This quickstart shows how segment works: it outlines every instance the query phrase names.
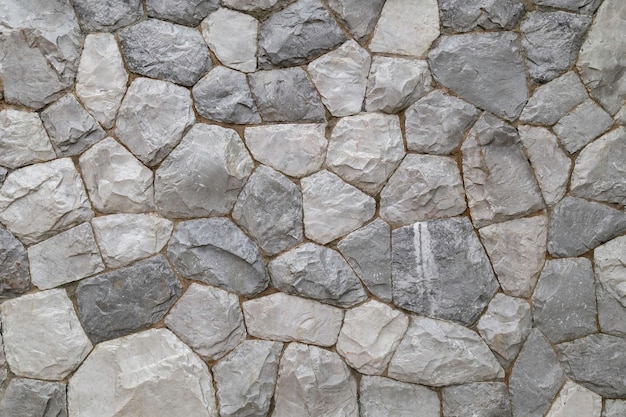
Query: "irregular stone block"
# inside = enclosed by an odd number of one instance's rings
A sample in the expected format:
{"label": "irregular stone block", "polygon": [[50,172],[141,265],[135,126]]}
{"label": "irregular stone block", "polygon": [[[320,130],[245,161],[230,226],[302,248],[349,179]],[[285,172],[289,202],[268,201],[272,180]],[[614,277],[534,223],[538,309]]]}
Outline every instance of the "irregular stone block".
{"label": "irregular stone block", "polygon": [[387,378],[376,376],[363,376],[360,381],[360,393],[359,402],[362,417],[385,417],[389,416],[400,417],[411,417],[415,415],[416,410],[419,410],[420,415],[424,417],[440,417],[440,411],[439,398],[435,392],[425,387],[406,383]]}
{"label": "irregular stone block", "polygon": [[[257,67],[257,41],[259,29],[259,23],[256,19],[249,15],[225,8],[220,8],[212,13],[203,21],[201,26],[204,39],[221,63],[233,69],[245,72],[255,72]],[[211,2],[218,4],[217,0]],[[173,7],[168,4],[168,8]]]}
{"label": "irregular stone block", "polygon": [[596,282],[596,295],[598,311],[598,323],[602,333],[610,334],[617,336],[626,337],[626,308],[612,295],[604,287],[598,279]]}
{"label": "irregular stone block", "polygon": [[0,112],[0,165],[13,169],[34,163],[43,162],[57,158],[55,153],[39,116],[37,113],[7,109]]}
{"label": "irregular stone block", "polygon": [[600,417],[602,410],[602,397],[599,395],[585,388],[570,381],[566,381],[564,385],[546,417]]}
{"label": "irregular stone block", "polygon": [[596,277],[605,290],[616,300],[626,307],[626,235],[612,240],[596,248],[594,252],[594,260]]}
{"label": "irregular stone block", "polygon": [[140,19],[143,15],[143,6],[141,0],[109,0],[102,2],[94,2],[90,0],[73,0],[74,9],[78,17],[83,30],[89,32],[112,32],[123,27],[131,24]]}
{"label": "irregular stone block", "polygon": [[591,14],[596,11],[600,4],[601,4],[602,0],[531,0],[537,5],[561,8],[575,12],[587,14]]}
{"label": "irregular stone block", "polygon": [[233,9],[254,13],[259,13],[267,11],[275,7],[276,6],[286,2],[285,0],[222,0],[222,4]]}
{"label": "irregular stone block", "polygon": [[620,417],[626,413],[626,400],[604,400],[604,411],[601,417]]}
{"label": "irregular stone block", "polygon": [[600,135],[610,129],[614,122],[610,115],[601,108],[591,99],[587,99],[570,113],[562,118],[553,128],[563,146],[571,154],[576,152]]}
{"label": "irregular stone block", "polygon": [[385,2],[385,0],[371,0],[364,2],[360,0],[329,0],[328,5],[333,11],[337,17],[352,34],[355,38],[360,39],[368,37],[374,29]]}
{"label": "irregular stone block", "polygon": [[511,408],[507,386],[503,383],[496,382],[492,383],[484,382],[479,382],[449,387],[445,387],[442,392],[443,417],[462,417],[466,416],[479,417],[511,417]]}
{"label": "irregular stone block", "polygon": [[11,381],[4,394],[0,408],[0,417],[67,417],[67,408],[66,385],[62,383],[15,378]]}
{"label": "irregular stone block", "polygon": [[0,299],[27,291],[30,287],[30,281],[29,262],[26,250],[20,241],[10,232],[0,226]]}
{"label": "irregular stone block", "polygon": [[458,32],[466,32],[478,29],[493,30],[510,30],[514,29],[522,18],[525,12],[524,2],[520,0],[441,0],[440,5],[441,17],[443,26],[451,28]]}
{"label": "irregular stone block", "polygon": [[171,21],[182,25],[193,26],[197,26],[209,13],[218,9],[220,0],[146,0],[146,7],[148,16]]}

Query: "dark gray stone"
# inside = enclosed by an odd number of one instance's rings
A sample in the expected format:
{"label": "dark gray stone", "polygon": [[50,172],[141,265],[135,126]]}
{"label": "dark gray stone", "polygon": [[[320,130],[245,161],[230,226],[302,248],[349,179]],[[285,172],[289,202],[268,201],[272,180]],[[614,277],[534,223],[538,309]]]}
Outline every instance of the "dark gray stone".
{"label": "dark gray stone", "polygon": [[181,291],[181,286],[165,258],[161,254],[151,258],[137,262],[130,266],[106,273],[81,281],[76,290],[76,296],[79,318],[89,337],[95,343],[129,334],[153,324],[161,320],[180,295]]}
{"label": "dark gray stone", "polygon": [[8,173],[8,170],[4,168],[0,167],[0,186],[2,185]]}
{"label": "dark gray stone", "polygon": [[441,17],[443,26],[451,28],[458,32],[466,32],[478,29],[485,29],[489,30],[500,29],[510,30],[516,27],[523,16],[525,11],[523,0],[439,0]]}
{"label": "dark gray stone", "polygon": [[547,6],[551,7],[560,8],[576,12],[587,14],[592,14],[599,6],[603,0],[532,0],[535,4],[543,6]]}
{"label": "dark gray stone", "polygon": [[610,292],[606,290],[601,282],[597,279],[596,284],[596,291],[598,314],[598,320],[601,331],[604,333],[622,337],[626,337],[626,308]]}
{"label": "dark gray stone", "polygon": [[219,6],[219,0],[146,0],[146,8],[148,16],[171,21],[180,24],[190,26],[196,26],[211,12],[216,10]]}
{"label": "dark gray stone", "polygon": [[496,382],[483,382],[447,387],[442,390],[443,417],[511,417],[511,408],[508,389],[504,383]]}
{"label": "dark gray stone", "polygon": [[30,283],[29,262],[26,250],[20,241],[14,235],[4,228],[0,226],[0,299],[9,296],[27,291],[30,287]]}
{"label": "dark gray stone", "polygon": [[66,385],[58,382],[47,382],[29,379],[15,378],[10,383],[5,393],[0,406],[0,417],[67,417],[67,408]]}
{"label": "dark gray stone", "polygon": [[355,38],[360,39],[366,38],[374,29],[384,4],[386,0],[329,0],[328,5],[334,12],[338,18],[354,36]]}
{"label": "dark gray stone", "polygon": [[419,409],[419,417],[440,417],[440,408],[439,399],[436,392],[424,386],[397,381],[393,379],[376,376],[363,376],[360,381],[360,391],[359,402],[362,417],[414,417]]}
{"label": "dark gray stone", "polygon": [[120,28],[131,24],[140,19],[143,15],[143,6],[141,0],[105,0],[101,1],[85,0],[72,0],[73,5],[79,20],[82,30],[89,32],[112,32]]}

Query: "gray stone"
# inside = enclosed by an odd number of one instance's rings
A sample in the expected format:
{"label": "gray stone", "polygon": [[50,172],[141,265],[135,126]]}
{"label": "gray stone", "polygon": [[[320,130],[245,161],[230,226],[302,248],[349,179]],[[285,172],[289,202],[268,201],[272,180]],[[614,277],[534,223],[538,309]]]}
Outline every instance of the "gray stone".
{"label": "gray stone", "polygon": [[462,213],[466,210],[465,194],[461,177],[457,163],[451,157],[430,155],[408,154],[380,193],[380,213],[381,217],[394,225],[406,225],[417,221],[456,216]]}
{"label": "gray stone", "polygon": [[70,379],[68,389],[68,398],[69,408],[72,416],[97,415],[103,417],[141,416],[166,417],[177,415],[200,417],[218,417],[212,377],[205,363],[194,354],[192,350],[167,329],[152,329],[99,344],[83,364]]}
{"label": "gray stone", "polygon": [[439,90],[435,90],[412,105],[405,111],[405,124],[407,148],[414,151],[425,153],[446,155],[454,152],[458,147],[465,134],[474,123],[479,115],[479,110],[464,101]]}
{"label": "gray stone", "polygon": [[435,80],[463,98],[479,107],[509,120],[515,120],[521,112],[528,98],[525,67],[522,61],[521,50],[517,34],[510,32],[501,32],[497,33],[479,33],[442,37],[439,43],[429,54],[429,64]]}
{"label": "gray stone", "polygon": [[620,417],[626,414],[626,400],[605,400],[604,405],[604,411],[601,417]]}
{"label": "gray stone", "polygon": [[339,120],[332,132],[328,146],[326,162],[329,168],[347,182],[370,194],[377,194],[389,177],[396,169],[405,155],[404,145],[398,116],[378,113],[365,113],[357,115],[345,117]]}
{"label": "gray stone", "polygon": [[112,32],[118,29],[133,23],[138,20],[143,16],[143,6],[141,0],[108,0],[100,2],[94,2],[91,0],[73,0],[73,5],[83,30],[89,32]]}
{"label": "gray stone", "polygon": [[20,241],[10,232],[0,226],[0,299],[27,291],[30,287],[30,282],[29,263],[26,250]]}
{"label": "gray stone", "polygon": [[335,251],[329,248],[310,243],[306,243],[287,252],[274,259],[268,266],[274,287],[286,293],[310,298],[341,307],[350,307],[363,301],[368,297],[358,278],[343,258]]}
{"label": "gray stone", "polygon": [[280,11],[275,13],[262,23],[259,38],[259,62],[263,67],[276,66],[291,66],[301,64],[312,58],[316,57],[344,42],[346,37],[328,11],[319,0],[299,0]]}
{"label": "gray stone", "polygon": [[297,186],[286,177],[270,168],[260,165],[249,178],[239,196],[232,213],[233,219],[250,235],[263,251],[270,255],[275,255],[294,246],[302,241],[303,235],[302,210],[302,195]]}
{"label": "gray stone", "polygon": [[255,72],[248,77],[252,94],[262,118],[266,122],[300,122],[304,121],[315,122],[324,121],[324,108],[318,94],[307,77],[305,71],[301,68],[296,67],[290,68]]}
{"label": "gray stone", "polygon": [[388,372],[389,377],[407,382],[436,386],[442,386],[500,379],[504,378],[504,371],[493,354],[479,336],[473,331],[459,324],[417,316],[412,316],[408,330],[391,361]]}
{"label": "gray stone", "polygon": [[247,330],[250,335],[258,338],[288,342],[294,341],[323,346],[331,346],[335,344],[344,318],[343,310],[323,303],[278,292],[267,296],[243,302],[243,310]]}
{"label": "gray stone", "polygon": [[395,305],[417,313],[432,317],[457,321],[467,325],[473,323],[482,312],[498,289],[498,284],[486,254],[468,219],[464,217],[417,222],[412,225],[396,229],[392,233],[392,263],[393,301]]}
{"label": "gray stone", "polygon": [[4,301],[0,306],[4,347],[7,361],[12,372],[18,376],[50,380],[61,380],[79,366],[92,349],[92,345],[80,324],[71,301],[63,289],[55,289],[26,295],[10,300]]}
{"label": "gray stone", "polygon": [[192,92],[196,109],[202,117],[224,123],[243,124],[260,123],[261,119],[251,95],[250,89],[245,74],[222,66],[214,68],[193,87]]}
{"label": "gray stone", "polygon": [[562,144],[569,153],[575,153],[601,134],[605,132],[612,126],[614,122],[610,115],[608,114],[591,99],[587,99],[570,113],[562,118],[553,128],[559,139]]}
{"label": "gray stone", "polygon": [[55,382],[48,382],[17,378],[11,381],[7,389],[0,405],[0,417],[67,417],[67,409],[66,384]]}
{"label": "gray stone", "polygon": [[618,113],[614,115],[614,118],[617,123],[623,126],[626,126],[626,103],[618,112]]}
{"label": "gray stone", "polygon": [[147,19],[119,32],[120,43],[127,66],[130,71],[144,76],[169,81],[186,86],[193,86],[212,66],[208,48],[200,33],[195,29],[154,19]]}
{"label": "gray stone", "polygon": [[264,12],[269,10],[273,8],[278,5],[285,3],[290,0],[222,0],[222,4],[230,8],[247,12],[256,13]]}
{"label": "gray stone", "polygon": [[57,158],[47,134],[37,113],[7,109],[0,112],[0,165],[13,169],[26,165],[39,162],[43,162]]}
{"label": "gray stone", "polygon": [[570,381],[566,381],[559,394],[555,400],[546,417],[600,417],[602,410],[602,397],[599,395],[585,388]]}
{"label": "gray stone", "polygon": [[[0,221],[25,244],[33,244],[50,237],[62,231],[89,220],[94,216],[79,174],[70,158],[63,158],[44,163],[27,166],[14,171],[9,174],[0,189]],[[24,213],[30,214],[25,217]]]}
{"label": "gray stone", "polygon": [[435,392],[425,387],[378,376],[363,376],[360,381],[360,393],[359,402],[362,417],[385,417],[389,416],[400,417],[413,417],[418,409],[421,417],[440,417],[440,411],[439,398]]}
{"label": "gray stone", "polygon": [[622,236],[612,240],[597,248],[594,252],[594,258],[596,277],[603,288],[611,297],[617,301],[624,307],[626,307],[626,271],[626,237]]}
{"label": "gray stone", "polygon": [[492,383],[484,382],[486,383],[474,383],[455,386],[447,387],[442,390],[443,417],[511,417],[511,408],[507,386],[503,383],[496,382]]}
{"label": "gray stone", "polygon": [[515,28],[525,13],[525,8],[522,0],[442,0],[440,3],[441,17],[443,26],[453,29],[458,32],[466,32],[478,29],[492,30],[497,29],[511,30]]}
{"label": "gray stone", "polygon": [[376,203],[374,199],[352,186],[344,182],[340,178],[325,169],[301,180],[301,184],[303,196],[303,203],[305,234],[308,238],[322,244],[328,243],[362,226],[375,215]]}
{"label": "gray stone", "polygon": [[554,257],[567,257],[578,256],[623,233],[626,229],[626,215],[622,212],[600,203],[587,201],[580,198],[566,197],[553,208],[549,226],[548,241],[548,252]]}
{"label": "gray stone", "polygon": [[329,0],[328,5],[333,11],[335,15],[344,25],[356,39],[363,39],[369,36],[374,29],[384,4],[386,0],[370,0],[366,1],[358,0]]}
{"label": "gray stone", "polygon": [[357,384],[349,369],[337,354],[317,347],[295,343],[291,343],[285,350],[281,359],[275,397],[275,405],[272,417],[315,416],[328,416],[359,417],[357,398]]}
{"label": "gray stone", "polygon": [[241,343],[246,338],[246,329],[244,325],[243,316],[237,295],[229,293],[218,288],[201,285],[193,283],[171,310],[165,319],[165,325],[198,354],[203,357],[212,360],[218,359]]}
{"label": "gray stone", "polygon": [[130,266],[82,280],[76,289],[76,298],[80,320],[91,340],[97,343],[106,340],[126,335],[156,323],[164,317],[167,311],[179,297],[181,292],[181,285],[163,256],[159,255],[152,258],[140,261]]}
{"label": "gray stone", "polygon": [[530,164],[525,155],[516,128],[489,114],[484,114],[477,122],[462,145],[463,159],[463,173],[468,203],[473,222],[478,228],[491,224],[527,215],[543,208],[544,204],[541,192]]}
{"label": "gray stone", "polygon": [[41,118],[48,133],[53,146],[56,152],[59,157],[78,155],[105,137],[106,133],[102,128],[86,110],[81,105],[72,94],[67,94],[41,112]]}
{"label": "gray stone", "polygon": [[155,207],[154,200],[154,175],[152,171],[142,164],[125,148],[114,139],[109,137],[93,146],[79,157],[79,161],[85,184],[94,208],[103,213],[111,213],[124,212],[137,213],[153,211]]}
{"label": "gray stone", "polygon": [[215,11],[219,6],[219,0],[146,0],[146,7],[148,16],[171,21],[183,25],[192,26],[196,26],[211,12]]}
{"label": "gray stone", "polygon": [[220,415],[224,417],[246,416],[253,417],[264,417],[268,414],[277,379],[278,361],[284,344],[275,342],[251,340],[245,341],[212,368],[216,384]]}
{"label": "gray stone", "polygon": [[1,187],[8,174],[8,171],[4,168],[0,167],[0,187]]}
{"label": "gray stone", "polygon": [[115,133],[117,137],[135,156],[148,166],[155,166],[165,158],[181,139],[185,130],[194,123],[195,119],[192,106],[192,102],[189,91],[182,87],[163,81],[144,78],[136,78],[128,89],[118,113]]}
{"label": "gray stone", "polygon": [[2,338],[2,336],[0,333],[0,383],[4,384],[8,376],[8,368],[5,355]]}
{"label": "gray stone", "polygon": [[247,296],[252,296],[262,291],[268,286],[269,280],[258,247],[238,228],[229,220],[225,218],[213,218],[192,220],[181,222],[177,225],[168,245],[167,254],[179,274],[188,279],[193,279],[217,286],[226,290]]}
{"label": "gray stone", "polygon": [[610,293],[604,286],[599,278],[596,282],[596,294],[598,313],[598,323],[602,333],[609,334],[622,337],[626,337],[626,309],[615,296]]}
{"label": "gray stone", "polygon": [[531,0],[537,5],[561,8],[575,12],[587,14],[593,13],[599,6],[603,0]]}
{"label": "gray stone", "polygon": [[243,186],[253,169],[253,162],[236,131],[222,127],[205,124],[195,124],[176,148],[163,162],[155,173],[155,197],[157,209],[161,215],[172,217],[195,217],[223,215],[231,211]]}

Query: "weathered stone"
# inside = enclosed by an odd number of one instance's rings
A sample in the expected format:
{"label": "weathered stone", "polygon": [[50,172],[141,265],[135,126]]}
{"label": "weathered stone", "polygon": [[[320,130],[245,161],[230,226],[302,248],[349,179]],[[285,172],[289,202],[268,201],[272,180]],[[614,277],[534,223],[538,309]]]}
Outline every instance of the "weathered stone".
{"label": "weathered stone", "polygon": [[249,75],[249,80],[252,94],[262,118],[267,122],[300,122],[304,121],[315,122],[324,121],[324,108],[318,94],[307,77],[305,72],[301,67],[263,71],[259,71]]}
{"label": "weathered stone", "polygon": [[106,134],[102,128],[86,110],[81,105],[72,94],[68,94],[63,97],[45,109],[41,114],[41,118],[48,133],[53,146],[58,156],[72,156],[80,154],[91,146],[104,138]]}
{"label": "weathered stone", "polygon": [[39,162],[43,162],[57,158],[47,134],[37,113],[7,109],[0,112],[0,165],[13,169],[26,165]]}
{"label": "weathered stone", "polygon": [[414,222],[458,215],[466,210],[465,194],[457,163],[451,157],[430,155],[408,154],[380,193],[380,214],[382,218],[395,225],[406,225]]}
{"label": "weathered stone", "polygon": [[8,376],[8,368],[5,355],[3,342],[2,340],[2,336],[0,333],[0,383],[4,384]]}
{"label": "weathered stone", "polygon": [[201,26],[204,39],[221,63],[233,69],[245,72],[254,72],[257,67],[257,40],[259,29],[259,22],[252,16],[225,8],[221,8],[211,14],[203,21]]}
{"label": "weathered stone", "polygon": [[597,137],[608,130],[614,123],[613,119],[591,99],[587,99],[570,113],[562,118],[553,128],[559,139],[562,144],[569,153],[575,153]]}
{"label": "weathered stone", "polygon": [[211,374],[204,363],[184,344],[169,331],[165,329],[152,329],[140,333],[102,343],[97,346],[89,357],[70,379],[68,389],[68,399],[71,416],[97,415],[103,417],[141,416],[162,417],[177,415],[200,417],[218,417]]}
{"label": "weathered stone", "polygon": [[76,93],[89,112],[106,128],[111,128],[122,100],[127,88],[128,75],[125,69],[117,42],[112,34],[99,33],[87,35],[78,68],[76,88]]}
{"label": "weathered stone", "polygon": [[369,46],[371,51],[375,52],[408,55],[419,57],[426,53],[433,42],[440,34],[439,13],[438,5],[436,0],[389,0],[385,3]]}
{"label": "weathered stone", "polygon": [[355,0],[329,0],[328,5],[333,11],[338,19],[340,20],[356,39],[362,39],[368,37],[374,29],[384,4],[386,0],[371,0],[367,1]]}
{"label": "weathered stone", "polygon": [[243,321],[243,317],[237,296],[218,288],[201,285],[193,283],[173,307],[165,319],[165,325],[171,330],[197,353],[201,356],[210,360],[218,359],[241,343],[246,338],[246,329]]}
{"label": "weathered stone", "polygon": [[76,289],[76,296],[79,317],[85,329],[91,340],[97,343],[102,341],[126,335],[160,321],[179,296],[181,292],[181,285],[163,256],[159,255],[152,258],[140,261],[130,266],[82,280]]}
{"label": "weathered stone", "polygon": [[320,93],[322,101],[331,114],[337,117],[347,116],[360,113],[365,95],[367,81],[371,60],[370,54],[352,39],[336,49],[318,58],[309,64],[307,69],[315,86]]}
{"label": "weathered stone", "polygon": [[119,32],[120,42],[125,60],[130,71],[148,77],[169,81],[186,86],[193,86],[212,66],[208,48],[200,33],[195,29],[154,19],[147,19]]}
{"label": "weathered stone", "polygon": [[626,307],[626,235],[612,240],[595,249],[594,254],[595,272],[599,282],[608,293],[623,306]]}
{"label": "weathered stone", "polygon": [[238,228],[229,220],[225,218],[213,218],[192,220],[181,222],[177,225],[168,245],[167,253],[177,271],[185,278],[197,280],[240,294],[251,296],[263,291],[267,287],[269,280],[258,247]]}
{"label": "weathered stone", "polygon": [[443,26],[451,28],[458,32],[467,32],[478,29],[483,29],[490,30],[499,29],[510,30],[515,28],[523,16],[525,11],[524,2],[520,0],[441,0],[440,2],[441,18]]}
{"label": "weathered stone", "polygon": [[626,126],[626,105],[625,103],[615,116],[614,114],[614,118],[617,123],[623,126]]}
{"label": "weathered stone", "polygon": [[8,173],[7,169],[0,167],[0,187],[1,187],[5,180]]}
{"label": "weathered stone", "polygon": [[602,410],[602,397],[599,395],[585,388],[570,381],[566,381],[558,396],[546,416],[547,417],[600,417]]}
{"label": "weathered stone", "polygon": [[73,5],[83,30],[89,32],[112,32],[118,29],[131,24],[140,19],[143,15],[143,6],[141,0],[109,0],[102,2],[94,2],[90,0],[73,0]]}
{"label": "weathered stone", "polygon": [[114,139],[109,137],[93,146],[79,157],[79,161],[85,184],[94,208],[103,213],[129,212],[134,213],[154,211],[154,175],[152,171],[142,164],[125,148]]}
{"label": "weathered stone", "polygon": [[323,346],[331,346],[335,344],[342,324],[344,315],[341,309],[315,301],[286,294],[281,292],[244,302],[243,309],[246,326],[249,334],[258,338],[288,342],[295,341]]}
{"label": "weathered stone", "polygon": [[281,125],[270,125],[250,127],[246,128],[244,134],[246,145],[256,160],[292,177],[301,177],[312,174],[320,169],[326,155],[327,143],[325,136],[325,124],[283,124]]}
{"label": "weathered stone", "polygon": [[171,21],[183,25],[192,26],[196,26],[211,12],[215,11],[219,6],[219,0],[146,0],[146,7],[148,16]]}
{"label": "weathered stone", "polygon": [[255,241],[268,255],[275,255],[298,244],[303,239],[302,208],[302,195],[297,186],[286,177],[270,168],[260,165],[250,177],[239,196],[233,210],[232,217]]}
{"label": "weathered stone", "polygon": [[31,165],[14,171],[9,174],[0,189],[0,221],[25,244],[33,244],[50,237],[62,231],[91,219],[93,212],[90,205],[79,174],[70,158],[64,158],[45,163]]}
{"label": "weathered stone", "polygon": [[226,123],[241,124],[260,123],[261,119],[251,95],[246,76],[242,73],[223,66],[214,68],[195,85],[192,90],[195,106],[199,114],[208,119]]}
{"label": "weathered stone", "polygon": [[498,284],[486,254],[468,219],[464,217],[458,217],[417,223],[397,229],[392,232],[392,263],[393,301],[395,305],[417,313],[432,317],[453,320],[469,325],[476,320],[498,289]]}
{"label": "weathered stone", "polygon": [[511,417],[511,408],[507,386],[503,383],[496,382],[492,383],[485,382],[481,383],[479,382],[443,388],[442,393],[443,417]]}
{"label": "weathered stone", "polygon": [[249,12],[263,12],[271,9],[276,6],[286,2],[285,0],[222,0],[223,5],[233,9]]}
{"label": "weathered stone", "polygon": [[6,390],[0,406],[0,417],[67,417],[67,409],[66,384],[55,382],[48,382],[18,378],[12,380]]}
{"label": "weathered stone", "polygon": [[114,214],[106,216],[96,217],[92,221],[95,236],[101,251],[104,261],[108,267],[115,268],[128,265],[133,262],[156,254],[161,251],[169,239],[174,225],[171,221],[152,214]]}
{"label": "weathered stone", "polygon": [[284,344],[275,342],[251,340],[243,342],[232,352],[215,365],[212,370],[215,378],[220,415],[224,417],[246,416],[253,417],[263,417],[268,415],[269,410],[277,378],[278,361]]}
{"label": "weathered stone", "polygon": [[463,158],[463,173],[468,203],[473,222],[479,228],[495,222],[499,222],[523,216],[543,208],[544,204],[541,192],[529,162],[524,154],[516,128],[489,114],[484,114],[475,124],[462,146]]}
{"label": "weathered stone", "polygon": [[575,12],[587,14],[591,14],[596,10],[603,0],[532,0],[535,4],[539,5],[552,7],[561,8]]}
{"label": "weathered stone", "polygon": [[4,347],[7,361],[12,372],[19,376],[51,380],[61,380],[76,368],[91,351],[92,345],[81,327],[71,301],[63,289],[55,289],[22,296],[15,299],[4,301],[0,306]]}
{"label": "weathered stone", "polygon": [[390,377],[407,382],[436,386],[441,386],[499,379],[504,377],[504,371],[493,354],[479,336],[471,330],[458,324],[417,316],[413,316],[403,339],[391,360],[388,373]]}
{"label": "weathered stone", "polygon": [[363,376],[360,381],[360,393],[359,402],[362,417],[385,417],[389,416],[400,417],[413,417],[418,409],[421,417],[440,417],[440,411],[439,398],[435,392],[425,387],[378,376]]}
{"label": "weathered stone", "polygon": [[365,113],[358,115],[341,118],[333,129],[328,146],[326,162],[329,168],[347,182],[370,194],[377,194],[390,176],[398,166],[405,155],[404,145],[398,116],[378,113]]}
{"label": "weathered stone", "polygon": [[397,113],[412,104],[432,89],[432,78],[426,61],[403,58],[377,56],[373,59],[367,83],[366,102],[366,110],[370,112],[377,111],[388,113]]}
{"label": "weathered stone", "polygon": [[20,241],[8,231],[0,226],[0,299],[15,294],[23,293],[29,289],[30,285],[29,263],[26,250]]}
{"label": "weathered stone", "polygon": [[419,152],[444,155],[454,152],[458,147],[466,132],[474,123],[479,115],[479,110],[465,101],[445,93],[440,90],[435,90],[412,105],[405,111],[406,140],[408,149]]}
{"label": "weathered stone", "polygon": [[231,211],[243,186],[253,169],[253,162],[236,131],[222,127],[205,124],[195,124],[176,148],[164,161],[155,173],[155,197],[157,209],[162,215],[172,217],[194,217],[223,215]]}
{"label": "weathered stone", "polygon": [[303,203],[305,236],[323,245],[330,242],[360,227],[374,216],[376,208],[375,200],[354,187],[344,182],[340,178],[326,170],[322,170],[317,173],[302,179],[301,184],[303,195]]}
{"label": "weathered stone", "polygon": [[626,414],[626,400],[610,400],[606,399],[604,403],[604,411],[601,417],[620,417]]}
{"label": "weathered stone", "polygon": [[275,406],[272,417],[292,417],[298,415],[359,417],[357,398],[357,384],[349,369],[337,354],[317,347],[295,343],[291,343],[285,350],[281,359],[275,398]]}
{"label": "weathered stone", "polygon": [[367,296],[358,278],[343,258],[335,251],[329,248],[310,243],[306,243],[287,252],[276,258],[268,265],[272,280],[273,286],[279,290],[287,293],[310,298],[341,307],[350,307],[365,300]]}
{"label": "weathered stone", "polygon": [[501,32],[497,33],[480,33],[450,36],[443,36],[440,42],[429,54],[428,58],[433,76],[441,84],[477,106],[509,120],[514,120],[519,116],[528,98],[525,68],[523,63],[517,34],[510,32]]}
{"label": "weathered stone", "polygon": [[601,282],[599,274],[597,275],[599,280],[596,280],[596,294],[598,313],[598,323],[602,333],[609,334],[622,337],[626,337],[626,309],[615,296],[610,293]]}

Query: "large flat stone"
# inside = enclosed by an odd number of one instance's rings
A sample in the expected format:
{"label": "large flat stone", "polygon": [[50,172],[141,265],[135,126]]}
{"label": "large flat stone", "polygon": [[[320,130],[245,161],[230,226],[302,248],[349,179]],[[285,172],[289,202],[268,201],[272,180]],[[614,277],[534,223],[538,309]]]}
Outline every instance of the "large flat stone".
{"label": "large flat stone", "polygon": [[578,151],[598,136],[610,129],[614,122],[610,115],[606,112],[591,99],[587,99],[559,121],[553,128],[563,146],[571,154]]}
{"label": "large flat stone", "polygon": [[559,8],[585,14],[591,14],[596,11],[599,6],[603,0],[531,0],[538,5]]}
{"label": "large flat stone", "polygon": [[209,13],[218,9],[219,5],[219,0],[146,0],[146,7],[148,16],[171,21],[182,25],[193,26],[197,26]]}
{"label": "large flat stone", "polygon": [[29,262],[26,250],[23,245],[14,235],[4,228],[0,226],[0,299],[27,291],[30,287],[30,281]]}
{"label": "large flat stone", "polygon": [[66,384],[55,382],[48,382],[19,378],[15,378],[9,384],[4,394],[0,408],[0,417],[67,417],[67,409]]}
{"label": "large flat stone", "polygon": [[29,165],[33,163],[44,162],[57,158],[46,131],[38,114],[34,112],[29,112],[10,109],[0,111],[0,136],[2,139],[0,142],[0,165],[12,169],[18,168],[25,165]]}
{"label": "large flat stone", "polygon": [[138,20],[143,16],[143,6],[141,0],[109,0],[101,2],[94,2],[90,0],[73,0],[73,5],[80,22],[81,27],[84,31],[91,32],[111,32],[133,23]]}
{"label": "large flat stone", "polygon": [[511,408],[507,386],[503,383],[497,382],[480,382],[447,387],[442,390],[443,417],[464,417],[468,416],[477,417],[511,417]]}
{"label": "large flat stone", "polygon": [[602,410],[602,397],[586,388],[583,387],[570,381],[566,381],[559,394],[546,416],[547,417],[600,417]]}
{"label": "large flat stone", "polygon": [[360,391],[359,402],[362,417],[385,417],[389,416],[400,417],[411,417],[415,415],[417,409],[421,417],[440,417],[440,411],[439,398],[435,392],[425,387],[378,376],[362,376],[360,382]]}
{"label": "large flat stone", "polygon": [[458,32],[466,32],[479,29],[490,30],[511,30],[515,28],[524,15],[525,9],[523,0],[440,0],[440,7],[442,23],[444,27],[451,28]]}

